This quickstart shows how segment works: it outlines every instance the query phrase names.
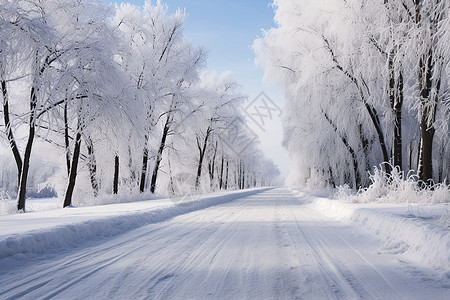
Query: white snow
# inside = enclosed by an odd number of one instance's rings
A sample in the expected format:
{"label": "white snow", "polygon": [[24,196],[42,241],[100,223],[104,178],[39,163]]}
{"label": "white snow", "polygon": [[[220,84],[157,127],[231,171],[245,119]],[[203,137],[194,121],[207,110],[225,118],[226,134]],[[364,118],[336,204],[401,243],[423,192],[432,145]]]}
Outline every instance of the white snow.
{"label": "white snow", "polygon": [[[423,205],[403,203],[384,203],[354,204],[317,196],[312,202],[310,206],[330,218],[353,226],[365,233],[377,236],[384,244],[383,250],[387,252],[401,254],[424,265],[433,267],[442,272],[450,279],[450,224],[447,219],[449,212],[450,204],[428,205]],[[304,192],[299,194],[304,196]]]}
{"label": "white snow", "polygon": [[186,198],[182,203],[178,203],[179,198],[155,200],[87,207],[69,208],[49,211],[21,214],[17,214],[0,217],[0,258],[11,256],[21,253],[40,253],[57,248],[70,248],[85,240],[98,239],[96,238],[113,236],[150,223],[160,222],[181,214],[215,205],[260,191],[265,189],[252,189],[244,192],[240,191],[224,193],[214,193],[201,196],[197,199]]}
{"label": "white snow", "polygon": [[194,202],[177,205],[166,199],[93,207],[73,208],[0,217],[0,291],[1,299],[229,299],[450,299],[449,240],[448,229],[436,219],[422,216],[437,215],[445,206],[431,206],[422,209],[421,217],[408,212],[407,205],[354,204],[328,199],[303,191],[277,188],[207,195]]}

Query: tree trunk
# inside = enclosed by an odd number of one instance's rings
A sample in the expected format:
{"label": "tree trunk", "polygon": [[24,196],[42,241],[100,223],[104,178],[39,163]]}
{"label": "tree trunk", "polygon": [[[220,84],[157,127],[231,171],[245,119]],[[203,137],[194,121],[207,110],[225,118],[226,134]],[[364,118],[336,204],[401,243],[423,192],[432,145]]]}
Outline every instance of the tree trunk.
{"label": "tree trunk", "polygon": [[32,148],[35,136],[35,116],[37,101],[35,86],[31,88],[30,103],[30,110],[29,129],[28,138],[26,146],[24,155],[20,181],[19,185],[18,198],[18,210],[22,210],[25,211],[26,190],[29,168],[30,161]]}
{"label": "tree trunk", "polygon": [[176,194],[175,188],[175,184],[173,178],[172,169],[170,161],[170,154],[169,152],[168,157],[169,174],[170,186],[171,194],[174,195]]}
{"label": "tree trunk", "polygon": [[361,184],[361,178],[359,172],[359,170],[356,153],[352,147],[351,147],[346,138],[339,133],[337,127],[333,122],[329,116],[322,110],[322,112],[324,116],[327,121],[338,135],[340,138],[342,142],[349,152],[351,156],[353,166],[354,178],[354,188],[357,189]]}
{"label": "tree trunk", "polygon": [[394,122],[393,127],[394,131],[393,138],[392,154],[393,158],[393,167],[397,167],[403,170],[402,159],[402,116],[403,94],[403,89],[404,87],[402,71],[399,71],[399,75],[396,75],[394,64],[394,57],[395,53],[393,49],[389,56],[388,64],[389,70],[389,92],[390,104],[392,111],[394,115]]}
{"label": "tree trunk", "polygon": [[140,183],[140,192],[143,193],[145,189],[146,178],[148,162],[148,154],[149,152],[147,146],[145,146],[145,148],[143,150],[142,169]]}
{"label": "tree trunk", "polygon": [[197,189],[199,187],[202,170],[202,166],[206,149],[209,136],[211,131],[211,127],[208,127],[207,131],[206,132],[205,138],[201,147],[200,145],[198,137],[197,140],[197,144],[199,152],[199,159],[196,178],[195,184],[195,188]]}
{"label": "tree trunk", "polygon": [[[138,186],[138,180],[136,180],[136,171],[133,167],[133,159],[132,150],[130,144],[132,143],[129,143],[128,148],[128,168],[130,172],[130,179],[129,177],[130,183],[129,181],[130,186],[130,190],[132,191],[134,190],[134,186]],[[130,137],[129,140],[130,142]]]}
{"label": "tree trunk", "polygon": [[241,159],[239,162],[239,183],[238,185],[239,189],[244,189],[245,179],[245,166]]}
{"label": "tree trunk", "polygon": [[156,188],[157,175],[158,175],[159,168],[165,146],[166,141],[170,128],[171,117],[170,114],[167,117],[166,122],[164,126],[163,133],[162,137],[155,164],[152,176],[151,183],[151,192],[154,193]]}
{"label": "tree trunk", "polygon": [[411,170],[414,169],[412,163],[413,165],[413,143],[412,141],[409,145],[409,168],[407,169]]}
{"label": "tree trunk", "polygon": [[226,171],[225,180],[224,189],[226,190],[228,189],[228,185],[229,169],[229,163],[227,159],[226,167]]}
{"label": "tree trunk", "polygon": [[114,171],[113,188],[113,194],[118,194],[118,190],[119,174],[119,155],[117,154],[115,155],[114,164]]}
{"label": "tree trunk", "polygon": [[64,104],[64,135],[65,145],[66,159],[66,163],[67,173],[69,177],[70,175],[71,154],[70,151],[69,133],[68,114],[68,107],[67,98],[66,101]]}
{"label": "tree trunk", "polygon": [[432,180],[432,151],[433,141],[435,130],[434,128],[428,128],[427,130],[427,125],[422,122],[421,129],[421,154],[420,156],[421,160],[419,172],[419,178],[425,183],[430,183],[430,180]]}
{"label": "tree trunk", "polygon": [[394,127],[395,125],[394,131],[393,152],[393,165],[394,167],[398,167],[401,172],[403,170],[402,159],[402,149],[401,128],[401,111],[396,111],[397,116],[395,121],[394,122]]}
{"label": "tree trunk", "polygon": [[204,153],[203,151],[199,149],[200,151],[199,156],[199,160],[197,169],[197,173],[196,177],[195,186],[196,190],[199,187],[200,181],[202,170],[202,165],[204,157]]}
{"label": "tree trunk", "polygon": [[75,143],[72,160],[70,171],[69,180],[65,196],[63,207],[71,206],[72,202],[72,198],[76,180],[78,163],[80,154],[81,144],[81,129],[79,126],[76,136]]}
{"label": "tree trunk", "polygon": [[245,178],[245,164],[243,164],[242,173],[242,182],[241,189],[245,189],[245,181],[246,183]]}
{"label": "tree trunk", "polygon": [[211,161],[210,161],[208,165],[210,181],[210,186],[213,187],[214,176],[215,170],[215,162],[217,151],[217,141],[216,143],[213,156]]}
{"label": "tree trunk", "polygon": [[[434,125],[437,106],[437,99],[440,87],[440,79],[437,80],[436,89],[433,93],[435,95],[434,99],[429,99],[433,97],[432,92],[433,78],[432,79],[434,65],[432,59],[433,55],[431,47],[428,52],[428,56],[420,59],[418,76],[419,76],[420,99],[422,104],[421,129],[421,139],[419,171],[419,178],[426,184],[431,184],[433,177],[432,158],[433,140],[435,132]],[[430,104],[431,100],[434,102]]]}
{"label": "tree trunk", "polygon": [[221,163],[220,176],[219,185],[219,189],[222,190],[223,184],[223,179],[224,163],[224,156],[222,153]]}
{"label": "tree trunk", "polygon": [[381,123],[379,117],[377,110],[373,106],[368,104],[369,103],[364,102],[365,107],[368,112],[376,131],[383,157],[383,162],[386,164],[384,165],[386,173],[391,173],[391,169],[388,163],[390,161],[384,136]]}
{"label": "tree trunk", "polygon": [[3,108],[4,122],[6,130],[6,134],[10,145],[10,148],[13,154],[15,161],[17,169],[18,177],[17,186],[19,187],[20,182],[21,178],[22,166],[22,159],[19,152],[14,135],[12,130],[9,113],[9,102],[7,90],[6,81],[2,80],[1,83],[1,87],[3,98]]}
{"label": "tree trunk", "polygon": [[236,184],[239,190],[240,189],[241,189],[242,178],[241,177],[242,172],[241,171],[241,162],[240,159],[238,163],[237,176],[237,180]]}
{"label": "tree trunk", "polygon": [[99,192],[100,185],[97,178],[97,167],[96,160],[94,152],[94,146],[91,138],[86,136],[85,141],[86,145],[88,154],[88,167],[90,176],[90,180],[93,191],[94,197],[97,197]]}
{"label": "tree trunk", "polygon": [[[369,140],[364,134],[363,130],[363,126],[361,123],[359,126],[359,132],[360,136],[361,144],[363,151],[365,166],[364,165],[365,170],[370,170],[372,167],[370,157],[371,159],[370,149],[370,145],[374,142]],[[360,186],[364,186],[364,187],[368,186],[367,177],[362,177],[360,173]],[[334,188],[336,184],[334,177],[332,181],[332,187],[334,184]],[[330,165],[329,167],[330,171],[332,169]]]}
{"label": "tree trunk", "polygon": [[330,166],[329,168],[329,172],[330,176],[329,183],[333,188],[336,188],[336,185],[335,180],[333,174],[332,168]]}
{"label": "tree trunk", "polygon": [[403,93],[403,77],[401,73],[399,76],[398,95],[396,98],[396,102],[394,106],[394,130],[393,153],[393,165],[400,168],[400,170],[403,170],[402,155],[403,146],[402,139],[402,115]]}
{"label": "tree trunk", "polygon": [[446,155],[445,157],[446,151],[446,143],[448,144],[448,140],[447,139],[447,143],[444,137],[443,139],[440,140],[439,155],[438,171],[437,174],[438,182],[442,183],[443,182],[445,177],[444,174],[445,170],[447,170],[446,165]]}

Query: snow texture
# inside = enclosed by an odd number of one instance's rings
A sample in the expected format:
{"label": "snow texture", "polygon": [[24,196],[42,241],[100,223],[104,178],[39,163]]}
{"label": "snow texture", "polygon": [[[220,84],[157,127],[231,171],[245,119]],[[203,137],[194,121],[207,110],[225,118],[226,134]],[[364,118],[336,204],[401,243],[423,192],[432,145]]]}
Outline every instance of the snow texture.
{"label": "snow texture", "polygon": [[[224,299],[450,299],[450,282],[448,266],[448,230],[431,218],[418,218],[406,213],[407,204],[353,204],[327,199],[304,191],[276,188],[217,194],[204,196],[195,203],[175,204],[168,200],[156,200],[98,207],[61,209],[51,212],[55,220],[40,212],[1,217],[2,253],[10,256],[0,259],[0,299],[6,299]],[[421,216],[437,213],[445,207],[438,205],[422,209]],[[402,247],[386,247],[395,243]],[[21,230],[20,224],[30,227]]]}
{"label": "snow texture", "polygon": [[344,222],[361,230],[362,232],[376,236],[384,243],[384,251],[399,254],[404,254],[409,258],[424,265],[438,269],[446,276],[450,276],[450,227],[445,220],[445,216],[448,216],[448,205],[414,205],[405,203],[401,204],[353,204],[321,197],[317,197],[312,200],[311,207],[319,211],[326,216],[332,219]]}
{"label": "snow texture", "polygon": [[218,193],[210,197],[202,197],[196,201],[189,201],[176,204],[168,199],[164,200],[153,200],[130,204],[122,204],[81,208],[70,208],[62,210],[6,216],[0,219],[0,258],[10,257],[19,254],[33,253],[38,254],[65,248],[72,248],[84,241],[114,236],[147,224],[161,222],[182,214],[227,202],[242,197],[267,190],[267,188],[253,189],[242,192],[234,192],[223,194]]}

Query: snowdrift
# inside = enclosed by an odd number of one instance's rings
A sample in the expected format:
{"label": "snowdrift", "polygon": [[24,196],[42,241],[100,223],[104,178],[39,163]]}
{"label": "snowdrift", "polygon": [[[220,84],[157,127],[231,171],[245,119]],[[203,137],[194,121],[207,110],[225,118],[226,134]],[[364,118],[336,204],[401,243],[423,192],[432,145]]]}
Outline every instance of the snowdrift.
{"label": "snowdrift", "polygon": [[318,197],[312,200],[310,206],[316,209],[329,218],[344,222],[357,228],[366,233],[374,235],[384,242],[383,251],[395,254],[403,254],[407,257],[428,266],[443,271],[444,275],[450,278],[450,227],[444,217],[449,215],[446,205],[413,206],[409,204],[360,204],[344,203],[338,200],[333,200]]}
{"label": "snowdrift", "polygon": [[[98,239],[117,235],[145,225],[164,221],[179,215],[187,213],[232,201],[236,199],[265,191],[271,188],[260,188],[243,191],[231,192],[224,194],[206,195],[198,199],[189,199],[180,203],[178,199],[167,200],[165,205],[156,206],[151,204],[152,200],[136,204],[130,209],[130,205],[111,205],[83,208],[72,208],[57,210],[61,212],[55,218],[55,211],[43,213],[32,213],[3,217],[9,221],[12,229],[0,236],[0,259],[16,255],[45,253],[53,250],[76,247],[84,241]],[[21,231],[21,226],[31,215],[35,221],[35,230]],[[42,225],[48,218],[53,219],[50,224]],[[89,210],[90,216],[86,217],[83,212]]]}

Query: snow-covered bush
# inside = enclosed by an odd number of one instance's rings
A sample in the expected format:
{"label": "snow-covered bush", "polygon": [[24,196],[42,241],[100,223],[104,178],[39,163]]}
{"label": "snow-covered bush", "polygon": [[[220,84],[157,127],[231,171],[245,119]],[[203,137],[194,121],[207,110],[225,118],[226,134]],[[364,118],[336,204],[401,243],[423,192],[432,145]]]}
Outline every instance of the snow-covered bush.
{"label": "snow-covered bush", "polygon": [[373,173],[370,173],[371,186],[361,189],[356,194],[352,194],[347,185],[345,185],[338,188],[335,194],[335,198],[348,201],[360,203],[378,202],[391,203],[431,203],[435,204],[440,203],[450,203],[450,185],[445,182],[431,185],[426,185],[419,181],[416,175],[411,172],[405,176],[404,172],[397,167],[393,168],[391,173],[387,173],[381,168],[375,167]]}
{"label": "snow-covered bush", "polygon": [[348,184],[344,184],[344,185],[339,186],[336,188],[337,190],[335,194],[334,195],[335,198],[340,199],[344,199],[349,197],[353,195],[353,191]]}
{"label": "snow-covered bush", "polygon": [[15,201],[11,199],[7,192],[0,192],[0,215],[7,215],[15,213],[17,213],[17,205]]}
{"label": "snow-covered bush", "polygon": [[[433,186],[433,190],[428,190],[428,191],[431,195],[430,199],[432,203],[450,203],[450,184],[442,183],[438,183]],[[450,218],[447,214],[449,223],[450,226]]]}

